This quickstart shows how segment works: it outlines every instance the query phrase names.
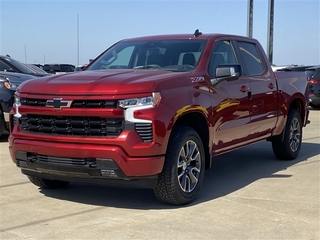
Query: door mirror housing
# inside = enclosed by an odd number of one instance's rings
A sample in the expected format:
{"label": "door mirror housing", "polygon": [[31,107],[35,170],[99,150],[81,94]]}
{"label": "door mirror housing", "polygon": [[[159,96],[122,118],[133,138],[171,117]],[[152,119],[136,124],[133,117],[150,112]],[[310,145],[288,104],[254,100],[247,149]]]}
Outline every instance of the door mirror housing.
{"label": "door mirror housing", "polygon": [[225,64],[223,65],[218,65],[216,68],[215,74],[216,78],[211,80],[211,81],[213,85],[217,84],[217,83],[225,80],[227,81],[231,81],[239,79],[243,74],[242,68],[240,64]]}
{"label": "door mirror housing", "polygon": [[231,65],[218,65],[216,69],[216,78],[222,78],[226,80],[234,80],[239,79],[240,76],[242,76],[242,69],[240,64],[235,64]]}

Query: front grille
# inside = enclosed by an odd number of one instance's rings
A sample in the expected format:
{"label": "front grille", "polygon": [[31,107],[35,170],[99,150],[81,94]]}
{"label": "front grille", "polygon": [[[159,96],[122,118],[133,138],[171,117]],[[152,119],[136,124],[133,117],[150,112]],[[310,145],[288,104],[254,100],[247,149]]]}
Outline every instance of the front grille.
{"label": "front grille", "polygon": [[153,138],[153,133],[152,124],[150,123],[136,123],[135,125],[135,129],[136,131],[144,142],[152,142]]}
{"label": "front grille", "polygon": [[[74,100],[71,105],[70,108],[117,108],[118,101],[116,100]],[[45,107],[46,105],[47,99],[37,99],[25,98],[21,98],[20,101],[22,106],[24,106]]]}
{"label": "front grille", "polygon": [[84,136],[97,136],[118,137],[122,133],[123,129],[123,125],[124,119],[120,118],[111,118],[89,117],[67,116],[59,116],[37,115],[28,114],[24,115],[20,118],[20,127],[21,131],[59,135]]}
{"label": "front grille", "polygon": [[47,100],[43,99],[30,99],[22,98],[20,99],[21,105],[26,106],[30,106],[45,107],[46,103]]}

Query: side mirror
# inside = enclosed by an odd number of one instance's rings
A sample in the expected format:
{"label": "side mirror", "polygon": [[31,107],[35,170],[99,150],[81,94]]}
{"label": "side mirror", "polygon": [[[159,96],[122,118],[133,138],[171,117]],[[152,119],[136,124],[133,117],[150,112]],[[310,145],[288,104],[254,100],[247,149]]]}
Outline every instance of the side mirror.
{"label": "side mirror", "polygon": [[216,78],[211,80],[211,81],[213,85],[217,84],[217,83],[225,80],[227,81],[231,81],[239,79],[243,74],[241,65],[239,64],[225,64],[221,65],[218,65],[216,68],[216,75],[215,73]]}
{"label": "side mirror", "polygon": [[242,76],[242,68],[240,64],[235,64],[237,65],[218,65],[216,69],[216,78],[224,78],[227,80],[235,80]]}

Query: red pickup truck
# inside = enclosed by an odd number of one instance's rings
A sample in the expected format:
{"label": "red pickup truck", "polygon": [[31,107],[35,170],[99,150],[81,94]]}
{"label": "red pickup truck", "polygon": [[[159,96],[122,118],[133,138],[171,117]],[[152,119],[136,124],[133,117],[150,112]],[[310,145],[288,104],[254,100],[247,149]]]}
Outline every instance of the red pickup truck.
{"label": "red pickup truck", "polygon": [[258,141],[265,140],[272,142],[272,148],[277,158],[287,160],[295,159],[300,151],[302,136],[302,128],[306,125],[308,117],[307,96],[307,76],[300,72],[273,73],[261,45],[255,39],[225,34],[202,34],[197,31],[193,34],[152,36],[123,40],[113,45],[96,58],[84,71],[69,74],[43,77],[20,85],[16,92],[15,101],[10,117],[9,147],[12,160],[30,180],[34,184],[42,188],[56,188],[65,187],[69,182],[78,181],[128,186],[153,188],[157,198],[169,204],[180,205],[189,203],[196,197],[203,181],[205,169],[210,168],[212,157]]}

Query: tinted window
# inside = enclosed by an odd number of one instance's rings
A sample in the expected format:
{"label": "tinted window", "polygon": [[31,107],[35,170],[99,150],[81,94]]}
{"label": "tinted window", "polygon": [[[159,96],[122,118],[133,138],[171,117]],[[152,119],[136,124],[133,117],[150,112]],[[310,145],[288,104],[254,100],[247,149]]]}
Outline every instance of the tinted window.
{"label": "tinted window", "polygon": [[315,74],[314,74],[312,78],[315,79],[320,80],[320,70],[317,70]]}
{"label": "tinted window", "polygon": [[20,62],[14,59],[7,57],[3,59],[5,60],[5,61],[12,65],[20,71],[20,72],[29,74],[33,74],[36,73],[27,67],[27,66]]}
{"label": "tinted window", "polygon": [[215,77],[216,68],[218,65],[229,64],[233,64],[237,63],[235,57],[233,50],[229,41],[221,41],[217,43],[216,44],[210,58],[209,69],[208,71],[211,76]]}
{"label": "tinted window", "polygon": [[6,64],[1,61],[0,62],[0,71],[10,70],[11,68]]}
{"label": "tinted window", "polygon": [[262,62],[262,60],[258,52],[255,44],[246,42],[238,42],[239,50],[240,48],[240,53],[246,65],[247,71],[247,75],[258,75],[263,73],[264,68]]}

